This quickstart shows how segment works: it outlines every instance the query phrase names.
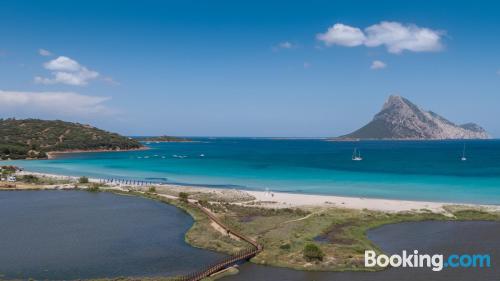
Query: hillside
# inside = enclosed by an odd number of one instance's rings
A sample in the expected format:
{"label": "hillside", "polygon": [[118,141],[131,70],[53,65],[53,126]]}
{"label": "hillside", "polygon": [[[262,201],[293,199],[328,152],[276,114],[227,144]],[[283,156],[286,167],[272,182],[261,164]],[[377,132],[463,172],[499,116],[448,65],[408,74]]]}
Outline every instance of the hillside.
{"label": "hillside", "polygon": [[427,111],[423,110],[405,98],[398,96],[390,96],[384,105],[381,111],[375,115],[371,122],[359,129],[349,134],[342,136],[336,139],[387,139],[404,140],[408,139],[417,140],[461,139],[487,139],[491,137],[483,128],[476,124],[470,123],[458,125],[431,111]]}
{"label": "hillside", "polygon": [[58,120],[52,121],[33,119],[18,120],[14,119],[0,119],[0,159],[8,159],[47,158],[47,152],[81,150],[85,151],[100,150],[124,150],[137,149],[143,146],[138,141],[122,136],[118,134],[109,132],[87,125],[62,121]]}

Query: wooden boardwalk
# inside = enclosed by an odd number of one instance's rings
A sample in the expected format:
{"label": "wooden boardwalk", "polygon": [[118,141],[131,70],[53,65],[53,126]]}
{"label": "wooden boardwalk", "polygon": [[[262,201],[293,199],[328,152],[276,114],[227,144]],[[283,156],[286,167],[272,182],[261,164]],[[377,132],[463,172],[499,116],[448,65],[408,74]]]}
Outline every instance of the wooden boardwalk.
{"label": "wooden boardwalk", "polygon": [[248,242],[251,246],[249,248],[239,252],[216,263],[212,265],[206,267],[197,272],[192,273],[178,278],[175,280],[184,281],[198,281],[220,271],[225,269],[238,263],[246,261],[250,259],[262,251],[263,247],[256,241],[238,232],[232,230],[224,224],[211,212],[202,206],[197,202],[190,202],[188,203],[198,208],[214,222],[222,228],[227,231],[227,233],[237,237],[244,241]]}

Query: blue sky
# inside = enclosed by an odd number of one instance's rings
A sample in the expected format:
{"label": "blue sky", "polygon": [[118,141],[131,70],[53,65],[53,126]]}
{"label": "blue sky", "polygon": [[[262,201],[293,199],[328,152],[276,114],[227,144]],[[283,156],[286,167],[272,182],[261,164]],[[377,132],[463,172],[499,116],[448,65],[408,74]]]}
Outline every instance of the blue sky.
{"label": "blue sky", "polygon": [[499,112],[500,96],[500,4],[490,1],[174,1],[1,1],[0,14],[0,117],[60,119],[88,123],[110,130],[130,135],[239,136],[334,136],[348,133],[369,121],[390,94],[399,94],[458,123],[478,122],[496,137],[500,136]]}

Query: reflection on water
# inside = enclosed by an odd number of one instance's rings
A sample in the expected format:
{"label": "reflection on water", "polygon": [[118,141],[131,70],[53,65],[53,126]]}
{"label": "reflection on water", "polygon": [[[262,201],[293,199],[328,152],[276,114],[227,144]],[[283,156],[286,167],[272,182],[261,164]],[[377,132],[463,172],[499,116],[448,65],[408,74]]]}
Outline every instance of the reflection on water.
{"label": "reflection on water", "polygon": [[26,279],[30,278],[51,280],[124,276],[144,276],[173,275],[187,273],[218,260],[223,255],[194,248],[184,243],[184,235],[193,222],[191,217],[179,209],[159,202],[131,196],[123,196],[107,193],[90,193],[82,191],[5,191],[0,193],[0,279]]}
{"label": "reflection on water", "polygon": [[486,253],[491,255],[491,268],[483,269],[445,269],[441,272],[434,272],[430,269],[422,269],[394,268],[379,272],[307,272],[278,268],[274,268],[247,263],[240,268],[240,274],[222,279],[226,281],[274,281],[278,280],[283,281],[452,281],[497,281],[500,275],[500,222],[420,222],[418,223],[405,223],[389,225],[370,231],[368,237],[388,253],[399,253],[403,250],[411,250],[418,249],[420,253],[441,253],[445,255],[452,253]]}

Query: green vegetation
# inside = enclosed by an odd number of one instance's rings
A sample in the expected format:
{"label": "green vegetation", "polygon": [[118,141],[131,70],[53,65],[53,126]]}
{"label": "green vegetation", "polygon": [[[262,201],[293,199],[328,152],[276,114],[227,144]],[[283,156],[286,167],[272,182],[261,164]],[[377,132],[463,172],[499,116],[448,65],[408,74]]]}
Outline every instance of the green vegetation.
{"label": "green vegetation", "polygon": [[39,183],[39,178],[37,176],[31,175],[25,175],[23,176],[21,177],[23,178],[18,178],[18,180],[21,180],[26,183],[30,183],[34,184]]}
{"label": "green vegetation", "polygon": [[163,135],[165,136],[161,136],[143,137],[138,137],[134,138],[138,141],[151,142],[191,142],[191,140],[186,138],[170,136]]}
{"label": "green vegetation", "polygon": [[156,193],[156,187],[152,186],[150,188],[149,186],[148,192],[154,193],[155,191]]}
{"label": "green vegetation", "polygon": [[0,168],[1,176],[4,177],[12,174],[16,172],[16,167],[14,166],[1,166]]}
{"label": "green vegetation", "polygon": [[120,150],[135,149],[143,147],[138,141],[86,125],[61,121],[60,120],[50,121],[35,119],[15,120],[17,119],[0,119],[0,159],[38,159],[47,158],[47,152],[79,150]]}
{"label": "green vegetation", "polygon": [[311,243],[309,243],[305,245],[303,252],[304,258],[308,261],[312,261],[317,260],[322,261],[324,256],[324,254],[320,248],[315,244]]}
{"label": "green vegetation", "polygon": [[[389,213],[373,211],[326,207],[311,208],[307,210],[301,209],[271,209],[222,203],[218,204],[202,202],[203,205],[211,210],[227,225],[231,228],[257,240],[264,246],[264,250],[258,255],[252,259],[254,263],[305,270],[336,271],[361,271],[370,270],[364,267],[364,250],[371,249],[380,252],[379,248],[367,239],[366,232],[370,229],[391,223],[432,220],[500,220],[500,212],[495,213],[469,207],[449,207],[446,214],[440,214],[424,211],[416,212]],[[201,237],[205,234],[202,231],[190,230],[193,237]]]}
{"label": "green vegetation", "polygon": [[78,182],[81,184],[85,184],[89,183],[89,181],[88,177],[84,176],[83,176],[79,178]]}
{"label": "green vegetation", "polygon": [[90,183],[90,184],[87,188],[86,190],[90,192],[99,192],[100,190],[100,185],[97,183]]}
{"label": "green vegetation", "polygon": [[178,196],[179,197],[181,201],[185,202],[189,202],[188,201],[189,194],[185,192],[180,192]]}
{"label": "green vegetation", "polygon": [[28,184],[33,185],[49,185],[68,184],[73,183],[75,182],[70,179],[61,179],[50,177],[27,174],[28,175],[25,175],[17,176],[17,181],[19,182]]}

